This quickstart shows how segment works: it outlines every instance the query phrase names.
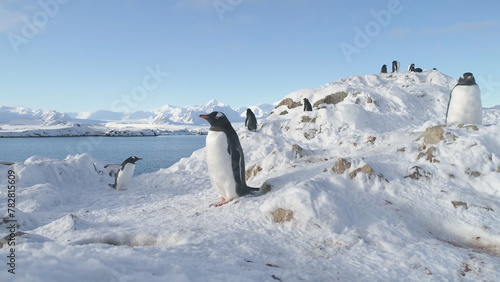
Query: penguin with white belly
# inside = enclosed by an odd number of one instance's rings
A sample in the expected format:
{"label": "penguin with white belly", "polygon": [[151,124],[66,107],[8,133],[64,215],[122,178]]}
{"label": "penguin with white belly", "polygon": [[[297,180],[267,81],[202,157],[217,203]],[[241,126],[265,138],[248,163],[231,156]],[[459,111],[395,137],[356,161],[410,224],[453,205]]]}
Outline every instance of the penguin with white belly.
{"label": "penguin with white belly", "polygon": [[236,198],[255,193],[261,189],[247,186],[245,179],[245,166],[243,150],[236,132],[227,118],[222,112],[215,111],[209,114],[203,114],[199,116],[207,121],[211,124],[206,140],[206,159],[209,177],[213,186],[221,198],[219,202],[213,204],[210,206],[220,206],[229,202]]}
{"label": "penguin with white belly", "polygon": [[121,167],[117,172],[115,176],[115,180],[114,184],[109,184],[110,187],[115,189],[118,190],[124,190],[130,181],[134,173],[135,167],[135,162],[142,159],[135,156],[133,156],[128,158],[122,163]]}
{"label": "penguin with white belly", "polygon": [[445,123],[447,124],[451,123],[472,124],[482,124],[482,110],[481,95],[479,87],[476,83],[472,73],[464,73],[459,80],[456,86],[452,90],[451,92],[447,110]]}

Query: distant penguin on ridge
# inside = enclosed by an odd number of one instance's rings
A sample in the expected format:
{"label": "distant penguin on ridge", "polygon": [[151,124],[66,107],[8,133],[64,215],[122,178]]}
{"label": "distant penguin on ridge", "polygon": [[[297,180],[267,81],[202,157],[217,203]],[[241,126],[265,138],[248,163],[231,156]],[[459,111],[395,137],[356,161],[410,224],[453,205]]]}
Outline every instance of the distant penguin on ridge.
{"label": "distant penguin on ridge", "polygon": [[387,65],[384,64],[381,68],[381,73],[387,73]]}
{"label": "distant penguin on ridge", "polygon": [[408,71],[413,72],[421,72],[424,71],[420,68],[415,68],[415,64],[413,63],[409,66]]}
{"label": "distant penguin on ridge", "polygon": [[128,158],[122,163],[121,167],[117,172],[115,176],[115,180],[114,184],[109,184],[110,187],[115,189],[118,190],[122,190],[126,188],[126,187],[129,183],[134,173],[135,169],[135,162],[142,159],[135,156],[133,156]]}
{"label": "distant penguin on ridge", "polygon": [[255,115],[251,109],[249,108],[248,107],[246,113],[245,126],[248,130],[253,131],[255,132],[257,128],[257,120]]}
{"label": "distant penguin on ridge", "polygon": [[392,62],[392,73],[397,72],[399,72],[400,64],[400,62],[395,60],[395,61]]}
{"label": "distant penguin on ridge", "polygon": [[468,72],[463,74],[460,78],[456,86],[452,89],[447,109],[445,123],[447,124],[451,123],[472,124],[482,124],[482,110],[481,95],[479,87],[476,83],[473,74]]}
{"label": "distant penguin on ridge", "polygon": [[209,114],[203,114],[199,116],[207,121],[211,124],[206,140],[206,159],[209,177],[214,188],[221,198],[219,202],[210,205],[212,206],[220,206],[229,202],[236,198],[255,193],[261,189],[247,186],[245,178],[245,164],[243,151],[237,134],[230,122],[222,112],[215,111]]}
{"label": "distant penguin on ridge", "polygon": [[308,99],[306,98],[303,99],[304,102],[304,106],[303,111],[312,111],[312,106]]}

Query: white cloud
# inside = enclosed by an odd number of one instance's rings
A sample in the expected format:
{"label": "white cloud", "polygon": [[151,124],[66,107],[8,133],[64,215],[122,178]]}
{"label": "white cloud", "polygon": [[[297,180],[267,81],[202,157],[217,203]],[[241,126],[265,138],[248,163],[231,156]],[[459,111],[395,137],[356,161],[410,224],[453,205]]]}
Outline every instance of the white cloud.
{"label": "white cloud", "polygon": [[12,10],[0,4],[0,33],[6,33],[10,32],[17,31],[20,29],[24,22],[23,23],[23,18],[27,18],[28,16],[25,12]]}
{"label": "white cloud", "polygon": [[496,28],[500,27],[500,21],[496,20],[488,20],[486,21],[482,21],[457,23],[449,26],[425,31],[425,35],[439,35],[454,34],[468,32],[480,31],[485,29]]}
{"label": "white cloud", "polygon": [[478,32],[489,29],[500,29],[500,21],[496,20],[486,20],[488,21],[464,22],[460,23],[456,23],[452,25],[430,29],[423,29],[419,30],[412,27],[398,27],[391,29],[389,35],[392,37],[402,39],[412,38],[415,36],[432,36],[453,35],[469,33],[474,32]]}

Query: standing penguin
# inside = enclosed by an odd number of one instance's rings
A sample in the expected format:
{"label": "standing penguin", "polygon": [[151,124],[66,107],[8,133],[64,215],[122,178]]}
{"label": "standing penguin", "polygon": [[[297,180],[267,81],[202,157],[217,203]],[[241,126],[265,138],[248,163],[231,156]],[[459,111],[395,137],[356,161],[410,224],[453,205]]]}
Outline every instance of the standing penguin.
{"label": "standing penguin", "polygon": [[199,116],[207,121],[211,124],[206,140],[206,159],[208,172],[212,185],[220,196],[222,200],[210,206],[219,206],[227,203],[236,198],[257,192],[260,188],[254,188],[247,186],[245,179],[245,164],[243,151],[236,132],[227,118],[222,112],[215,111],[209,114],[203,114]]}
{"label": "standing penguin", "polygon": [[409,65],[408,70],[409,72],[413,72],[415,69],[415,64],[413,63]]}
{"label": "standing penguin", "polygon": [[304,103],[304,107],[303,111],[312,111],[312,107],[308,99],[306,98],[303,99]]}
{"label": "standing penguin", "polygon": [[384,64],[381,68],[381,73],[387,73],[387,65]]}
{"label": "standing penguin", "polygon": [[125,189],[132,177],[135,169],[135,162],[142,159],[135,156],[133,156],[128,158],[122,163],[121,167],[117,172],[115,176],[115,180],[114,184],[109,184],[109,186],[117,190],[120,190]]}
{"label": "standing penguin", "polygon": [[392,64],[392,73],[396,72],[400,72],[399,71],[400,64],[399,61],[393,61]]}
{"label": "standing penguin", "polygon": [[479,87],[476,83],[472,73],[464,73],[460,78],[456,86],[452,90],[451,92],[447,110],[445,123],[463,123],[482,124],[482,110],[481,95]]}
{"label": "standing penguin", "polygon": [[248,107],[246,113],[245,126],[248,130],[253,131],[255,132],[257,128],[257,120],[255,115],[251,109],[249,108]]}

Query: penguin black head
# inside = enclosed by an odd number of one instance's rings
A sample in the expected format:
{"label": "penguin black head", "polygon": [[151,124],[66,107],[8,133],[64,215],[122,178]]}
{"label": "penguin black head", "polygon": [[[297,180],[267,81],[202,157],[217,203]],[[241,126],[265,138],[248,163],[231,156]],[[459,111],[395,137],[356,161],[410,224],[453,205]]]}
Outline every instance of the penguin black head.
{"label": "penguin black head", "polygon": [[464,73],[460,78],[457,85],[476,85],[475,79],[472,73],[468,72],[466,73]]}
{"label": "penguin black head", "polygon": [[141,160],[143,159],[141,158],[139,158],[135,156],[132,156],[128,158],[123,162],[123,164],[130,163],[135,164],[136,161]]}
{"label": "penguin black head", "polygon": [[213,112],[209,114],[201,114],[200,117],[208,121],[212,127],[216,128],[220,128],[231,127],[231,123],[230,122],[227,118],[224,113],[216,111]]}

